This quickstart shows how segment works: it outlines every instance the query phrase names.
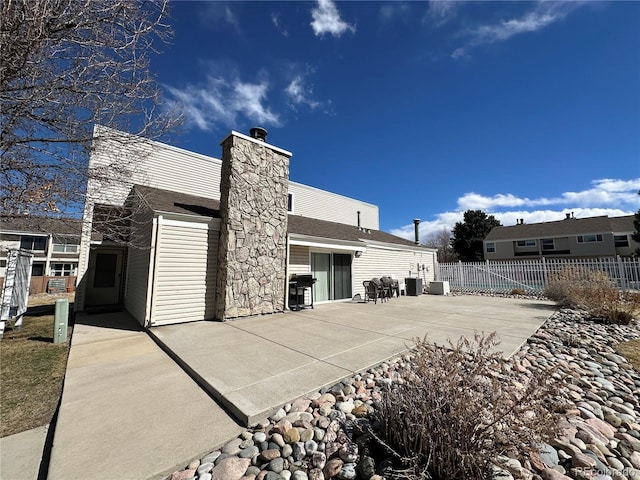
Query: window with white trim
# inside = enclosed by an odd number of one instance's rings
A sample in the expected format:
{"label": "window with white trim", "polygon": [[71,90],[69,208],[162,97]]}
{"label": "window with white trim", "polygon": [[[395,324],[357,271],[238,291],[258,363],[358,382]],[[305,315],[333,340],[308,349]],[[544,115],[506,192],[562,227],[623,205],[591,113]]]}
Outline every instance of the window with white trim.
{"label": "window with white trim", "polygon": [[614,239],[615,247],[619,248],[620,247],[627,247],[629,246],[629,242],[628,235],[624,234],[625,235],[614,235]]}
{"label": "window with white trim", "polygon": [[553,238],[549,238],[551,239],[542,239],[541,242],[542,250],[550,251],[551,250],[555,250],[555,243]]}
{"label": "window with white trim", "polygon": [[589,234],[587,235],[581,235],[577,236],[577,242],[580,243],[585,243],[602,242],[603,240],[602,234]]}
{"label": "window with white trim", "polygon": [[293,211],[293,193],[289,192],[288,194],[287,205],[287,211],[290,213],[294,212]]}
{"label": "window with white trim", "polygon": [[493,242],[487,242],[486,245],[486,253],[495,253],[495,243]]}
{"label": "window with white trim", "polygon": [[51,263],[51,276],[76,276],[77,264],[73,263]]}
{"label": "window with white trim", "polygon": [[520,240],[516,242],[516,243],[518,247],[534,247],[537,245],[536,240]]}
{"label": "window with white trim", "polygon": [[79,248],[79,244],[77,240],[67,239],[54,239],[52,249],[54,253],[77,253]]}
{"label": "window with white trim", "polygon": [[45,251],[46,249],[47,238],[42,236],[21,236],[20,243],[20,248],[33,251]]}

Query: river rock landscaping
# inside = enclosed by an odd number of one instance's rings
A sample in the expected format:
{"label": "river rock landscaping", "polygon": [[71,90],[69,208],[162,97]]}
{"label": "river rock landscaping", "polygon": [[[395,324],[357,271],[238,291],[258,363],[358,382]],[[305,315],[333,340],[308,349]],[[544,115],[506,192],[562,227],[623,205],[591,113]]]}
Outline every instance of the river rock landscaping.
{"label": "river rock landscaping", "polygon": [[[519,452],[497,459],[493,478],[501,480],[592,480],[640,480],[640,375],[614,348],[618,343],[640,338],[640,330],[635,322],[627,326],[603,324],[586,319],[586,312],[561,308],[508,361],[508,366],[525,379],[539,369],[556,368],[552,376],[557,382],[557,396],[564,406],[558,415],[559,435],[540,446],[539,452]],[[408,353],[367,371],[285,405],[268,419],[249,429],[217,450],[191,462],[185,468],[170,475],[169,480],[371,480],[403,478],[400,473],[392,470],[393,454],[376,439],[374,416],[377,404],[396,382],[405,382],[402,372],[410,368],[412,355]]]}

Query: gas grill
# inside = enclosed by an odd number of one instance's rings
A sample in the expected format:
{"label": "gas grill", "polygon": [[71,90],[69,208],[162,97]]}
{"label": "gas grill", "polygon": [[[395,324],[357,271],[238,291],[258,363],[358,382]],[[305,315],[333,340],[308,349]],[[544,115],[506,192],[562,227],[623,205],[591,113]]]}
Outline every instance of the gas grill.
{"label": "gas grill", "polygon": [[[291,310],[299,310],[302,308],[313,308],[313,286],[316,281],[311,274],[297,275],[293,274],[289,282],[289,306]],[[305,303],[306,293],[309,289],[309,295],[310,303]]]}

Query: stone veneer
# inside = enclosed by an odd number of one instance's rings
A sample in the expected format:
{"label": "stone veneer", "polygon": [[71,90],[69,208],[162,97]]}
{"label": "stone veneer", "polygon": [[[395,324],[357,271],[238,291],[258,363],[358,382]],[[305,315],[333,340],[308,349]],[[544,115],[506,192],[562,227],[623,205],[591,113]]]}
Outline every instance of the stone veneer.
{"label": "stone veneer", "polygon": [[220,202],[221,226],[219,245],[216,296],[216,319],[225,321],[232,318],[285,311],[286,272],[287,208],[289,161],[291,154],[261,141],[233,132],[222,143],[221,198]]}

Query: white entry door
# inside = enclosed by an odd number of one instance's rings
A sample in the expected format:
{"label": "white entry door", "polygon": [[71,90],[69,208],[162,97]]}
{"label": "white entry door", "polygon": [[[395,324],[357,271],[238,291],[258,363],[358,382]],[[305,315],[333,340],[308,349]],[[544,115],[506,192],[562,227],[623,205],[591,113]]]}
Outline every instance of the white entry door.
{"label": "white entry door", "polygon": [[85,304],[88,306],[109,305],[114,305],[120,303],[120,298],[122,282],[123,258],[123,249],[116,249],[98,248],[90,252],[89,269],[87,275],[87,287]]}

